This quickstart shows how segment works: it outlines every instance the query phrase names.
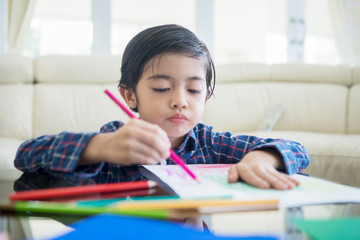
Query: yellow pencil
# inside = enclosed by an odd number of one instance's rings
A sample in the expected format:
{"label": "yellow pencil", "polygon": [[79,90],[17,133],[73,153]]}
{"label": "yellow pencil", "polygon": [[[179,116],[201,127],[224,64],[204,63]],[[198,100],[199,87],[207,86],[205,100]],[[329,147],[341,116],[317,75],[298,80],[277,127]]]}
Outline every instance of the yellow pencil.
{"label": "yellow pencil", "polygon": [[277,199],[240,201],[231,199],[176,199],[172,200],[148,201],[128,201],[119,203],[114,206],[118,209],[134,209],[141,210],[139,209],[150,210],[160,209],[167,210],[196,210],[202,213],[222,212],[243,211],[266,210],[277,210],[279,201]]}

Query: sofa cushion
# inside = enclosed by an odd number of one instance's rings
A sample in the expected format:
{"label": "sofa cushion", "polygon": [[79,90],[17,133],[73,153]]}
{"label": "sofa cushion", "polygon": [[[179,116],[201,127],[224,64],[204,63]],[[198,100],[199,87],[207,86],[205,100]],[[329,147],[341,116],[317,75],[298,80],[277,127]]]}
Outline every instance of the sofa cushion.
{"label": "sofa cushion", "polygon": [[352,72],[352,83],[355,84],[360,84],[360,65],[358,66],[353,67]]}
{"label": "sofa cushion", "polygon": [[216,80],[218,84],[224,83],[239,82],[246,82],[253,81],[251,82],[262,81],[269,81],[270,73],[270,66],[265,64],[245,63],[241,64],[232,64],[222,65],[216,66]]}
{"label": "sofa cushion", "polygon": [[0,54],[0,82],[1,84],[6,83],[16,84],[17,83],[29,83],[33,81],[33,62],[31,59],[23,57],[18,55],[6,54]]}
{"label": "sofa cushion", "polygon": [[36,81],[47,83],[80,83],[87,84],[98,83],[102,84],[107,83],[113,83],[115,87],[120,79],[121,56],[69,56],[63,55],[61,56],[44,56],[36,59],[34,65]]}
{"label": "sofa cushion", "polygon": [[32,84],[23,84],[19,83],[17,84],[0,84],[0,102],[3,104],[0,104],[0,136],[5,137],[14,138],[22,140],[29,139],[32,135],[32,124],[33,96],[33,90],[34,88]]}
{"label": "sofa cushion", "polygon": [[[14,165],[14,161],[17,150],[19,146],[23,141],[17,139],[0,137],[0,169],[15,169]],[[7,179],[7,177],[5,176],[0,175],[0,179]]]}
{"label": "sofa cushion", "polygon": [[318,177],[345,184],[360,187],[360,176],[358,172],[360,168],[360,135],[356,134],[352,135],[305,132],[289,131],[259,131],[255,132],[247,132],[242,134],[251,134],[259,137],[282,138],[292,140],[301,143],[308,151],[311,158],[311,163],[303,172],[312,175],[310,176]]}
{"label": "sofa cushion", "polygon": [[356,85],[352,86],[349,93],[348,106],[348,127],[347,132],[350,134],[360,134],[360,83]]}
{"label": "sofa cushion", "polygon": [[316,83],[339,84],[347,86],[351,85],[351,68],[347,65],[337,65],[336,67],[328,65],[309,64],[293,63],[287,63],[285,64],[277,64],[271,65],[270,77],[270,81],[300,82]]}
{"label": "sofa cushion", "polygon": [[352,69],[352,77],[353,85],[350,89],[349,95],[348,114],[348,127],[347,132],[351,134],[360,134],[360,66],[357,66]]}
{"label": "sofa cushion", "polygon": [[84,131],[91,132],[97,132],[103,124],[110,121],[119,119],[125,122],[130,118],[104,93],[105,88],[109,90],[122,101],[120,95],[117,91],[116,84],[107,85],[95,84],[38,84],[35,86],[34,107],[34,137],[46,134],[53,134],[65,131],[71,131],[80,132]]}
{"label": "sofa cushion", "polygon": [[216,85],[214,96],[206,103],[203,121],[208,124],[213,125],[216,130],[220,131],[224,131],[228,130],[233,132],[248,131],[256,130],[269,111],[276,105],[280,104],[284,106],[285,110],[275,127],[275,130],[286,130],[307,131],[337,133],[345,133],[346,127],[346,118],[348,89],[345,85],[316,83],[311,84],[303,83],[267,82],[245,82],[241,83],[227,83]]}

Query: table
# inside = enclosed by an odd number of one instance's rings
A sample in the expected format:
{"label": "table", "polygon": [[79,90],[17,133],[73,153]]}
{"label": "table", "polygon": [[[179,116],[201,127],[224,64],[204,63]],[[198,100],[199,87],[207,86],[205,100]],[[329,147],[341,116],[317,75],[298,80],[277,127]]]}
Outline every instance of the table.
{"label": "table", "polygon": [[[19,215],[5,209],[4,206],[11,206],[12,204],[8,198],[9,194],[15,191],[22,191],[34,189],[39,189],[71,186],[86,185],[91,185],[96,183],[94,179],[90,178],[56,178],[43,173],[28,173],[22,174],[15,170],[4,170],[0,169],[0,205],[4,208],[0,209],[0,239],[12,239],[12,240],[28,238],[33,238],[33,230],[29,220],[35,220],[46,222],[50,226],[66,229],[65,225],[69,224],[83,218],[82,216],[70,216],[47,214],[23,214]],[[137,196],[136,192],[132,191],[130,194],[118,193],[105,193],[94,195],[88,195],[83,199],[95,198],[93,199],[120,198],[130,196]],[[152,188],[152,192],[147,196],[167,196],[170,194],[160,187]],[[74,198],[69,198],[65,200],[74,200],[81,199],[81,197]],[[55,221],[62,223],[56,226]],[[140,194],[144,194],[142,190]]]}
{"label": "table", "polygon": [[[226,234],[267,233],[272,233],[279,234],[287,232],[286,239],[303,239],[303,235],[291,225],[289,219],[294,216],[309,218],[314,217],[327,218],[339,216],[360,215],[359,204],[355,205],[338,205],[312,206],[300,208],[282,209],[278,211],[269,211],[247,212],[219,214],[214,214],[205,218],[208,225],[218,234]],[[49,233],[56,233],[70,230],[66,225],[79,219],[78,217],[70,216],[47,216],[35,217],[31,215],[23,216],[18,216],[8,213],[0,212],[0,240],[5,231],[11,240],[30,238],[49,235],[41,235],[38,230],[43,231],[44,227]],[[95,183],[93,179],[64,179],[51,177],[45,174],[24,174],[19,179],[19,172],[14,170],[6,170],[6,174],[10,179],[0,179],[0,204],[9,204],[8,195],[15,190],[20,190],[37,189],[42,188],[71,186],[78,184],[86,185]],[[152,195],[167,195],[169,194],[161,188],[157,188]],[[4,176],[2,174],[5,170],[0,170],[0,176]]]}

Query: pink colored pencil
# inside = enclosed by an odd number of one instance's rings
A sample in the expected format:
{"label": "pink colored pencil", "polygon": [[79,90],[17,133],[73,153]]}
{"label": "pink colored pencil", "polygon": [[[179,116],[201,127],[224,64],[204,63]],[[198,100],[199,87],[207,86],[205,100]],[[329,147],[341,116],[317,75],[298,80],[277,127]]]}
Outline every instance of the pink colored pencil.
{"label": "pink colored pencil", "polygon": [[[196,176],[185,164],[180,158],[181,157],[177,156],[175,152],[174,153],[172,149],[170,149],[170,156],[172,160],[183,168],[192,178],[200,183]],[[134,114],[119,101],[110,91],[106,89],[105,92],[125,113],[127,113],[128,116],[132,118],[137,118]]]}

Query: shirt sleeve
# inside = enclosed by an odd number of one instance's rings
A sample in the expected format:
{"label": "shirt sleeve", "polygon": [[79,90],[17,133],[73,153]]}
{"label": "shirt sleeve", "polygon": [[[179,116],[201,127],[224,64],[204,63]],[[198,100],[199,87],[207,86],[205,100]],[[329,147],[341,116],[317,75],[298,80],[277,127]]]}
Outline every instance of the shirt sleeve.
{"label": "shirt sleeve", "polygon": [[301,173],[310,163],[310,158],[308,153],[304,146],[299,143],[293,141],[282,139],[261,139],[258,144],[255,144],[254,149],[264,149],[268,147],[276,149],[281,156],[284,164],[286,173],[290,174],[294,174]]}
{"label": "shirt sleeve", "polygon": [[219,133],[213,132],[211,139],[215,155],[219,163],[238,163],[245,155],[245,154],[251,151],[271,148],[276,150],[281,155],[281,159],[284,163],[286,173],[291,174],[299,173],[308,166],[310,162],[310,158],[304,146],[296,142],[283,139],[262,138],[246,135],[233,135],[229,132]]}
{"label": "shirt sleeve", "polygon": [[[53,135],[46,135],[36,138],[28,140],[21,144],[18,149],[14,163],[15,167],[24,172],[31,172],[42,171],[50,173],[53,175],[61,174],[62,176],[67,173],[70,175],[76,175],[80,177],[91,177],[96,175],[102,167],[104,163],[95,164],[77,167],[78,162],[82,153],[90,140],[94,136],[99,133],[82,133],[63,132]],[[114,121],[107,124],[101,128],[100,132],[110,132],[114,131],[120,127],[123,123]]]}

